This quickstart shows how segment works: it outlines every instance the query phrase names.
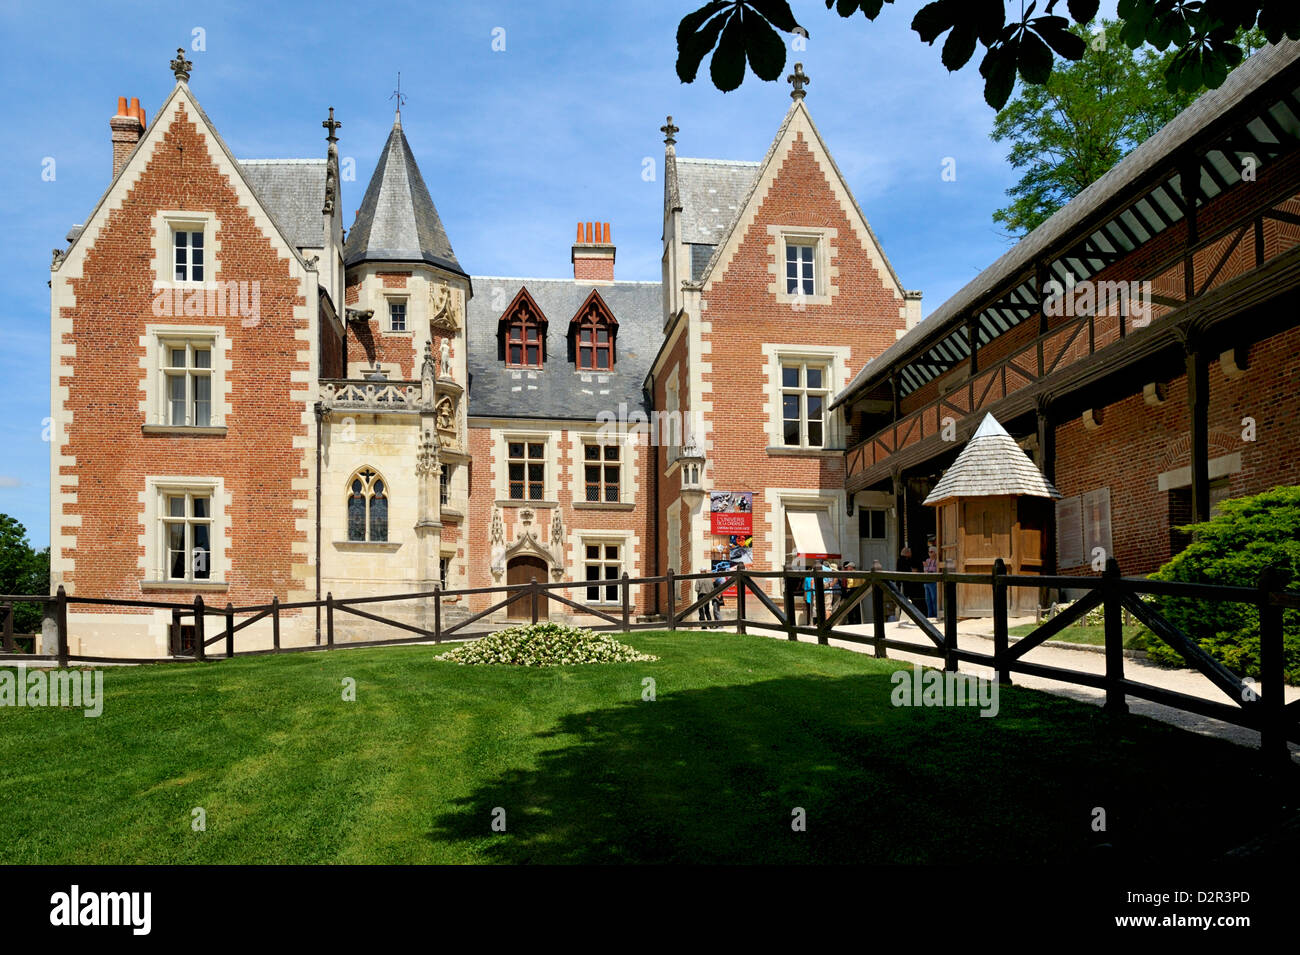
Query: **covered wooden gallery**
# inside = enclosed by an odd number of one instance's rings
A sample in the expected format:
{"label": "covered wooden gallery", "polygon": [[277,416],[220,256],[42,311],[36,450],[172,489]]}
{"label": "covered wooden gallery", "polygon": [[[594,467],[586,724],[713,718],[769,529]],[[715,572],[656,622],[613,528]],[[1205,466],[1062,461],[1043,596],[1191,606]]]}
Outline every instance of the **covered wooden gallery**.
{"label": "covered wooden gallery", "polygon": [[1186,545],[1186,524],[1207,519],[1216,501],[1300,482],[1300,227],[1300,42],[1285,41],[1259,51],[1020,242],[860,371],[833,402],[850,424],[845,471],[850,507],[893,498],[897,540],[923,555],[927,539],[938,533],[935,510],[924,505],[966,439],[991,412],[1061,493],[1047,531],[1043,571],[1054,575],[1093,575],[1092,556],[1100,547],[1126,575],[1151,573]]}

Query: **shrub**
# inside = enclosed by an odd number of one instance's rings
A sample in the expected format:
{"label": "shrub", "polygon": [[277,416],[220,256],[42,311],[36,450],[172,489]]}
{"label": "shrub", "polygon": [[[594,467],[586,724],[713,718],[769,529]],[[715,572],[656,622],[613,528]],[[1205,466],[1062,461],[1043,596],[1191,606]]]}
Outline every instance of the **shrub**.
{"label": "shrub", "polygon": [[[1155,580],[1209,583],[1257,588],[1265,568],[1276,567],[1290,572],[1288,591],[1300,593],[1300,487],[1281,486],[1257,495],[1222,501],[1211,520],[1186,527],[1193,535],[1192,544],[1150,576]],[[1215,658],[1240,675],[1259,678],[1259,616],[1257,608],[1249,604],[1188,598],[1158,597],[1153,602],[1156,610]],[[1300,683],[1300,610],[1284,610],[1284,667],[1288,683]],[[1186,665],[1181,655],[1158,638],[1150,637],[1148,651],[1155,661],[1172,665]]]}
{"label": "shrub", "polygon": [[608,636],[585,629],[550,622],[512,627],[437,655],[436,659],[464,665],[505,665],[538,667],[621,662],[652,662],[659,658],[638,651]]}

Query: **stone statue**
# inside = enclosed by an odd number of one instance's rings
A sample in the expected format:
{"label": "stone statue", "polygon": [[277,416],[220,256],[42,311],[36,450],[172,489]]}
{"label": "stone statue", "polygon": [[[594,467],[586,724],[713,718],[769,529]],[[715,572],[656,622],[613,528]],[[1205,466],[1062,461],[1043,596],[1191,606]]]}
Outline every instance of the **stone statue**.
{"label": "stone statue", "polygon": [[448,338],[443,337],[440,342],[439,365],[439,376],[444,379],[449,380],[454,380],[454,376],[452,373],[450,347]]}

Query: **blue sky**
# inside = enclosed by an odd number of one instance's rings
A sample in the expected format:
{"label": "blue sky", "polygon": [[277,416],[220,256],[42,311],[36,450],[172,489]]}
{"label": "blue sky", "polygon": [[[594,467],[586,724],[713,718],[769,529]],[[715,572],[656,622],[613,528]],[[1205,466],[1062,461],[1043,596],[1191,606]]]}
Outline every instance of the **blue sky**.
{"label": "blue sky", "polygon": [[[340,155],[355,160],[356,181],[343,183],[344,219],[349,226],[392,122],[391,94],[402,72],[403,125],[463,267],[475,275],[550,276],[570,274],[569,250],[578,220],[611,221],[619,279],[659,280],[662,181],[642,178],[646,156],[661,173],[663,118],[673,114],[682,156],[761,160],[789,103],[787,84],[763,84],[750,73],[740,90],[724,95],[702,77],[686,87],[674,75],[676,22],[702,1],[389,2],[381,4],[61,4],[55,17],[44,4],[6,3],[0,9],[6,149],[0,152],[0,264],[8,291],[0,305],[7,340],[0,363],[9,398],[0,422],[0,510],[24,522],[36,547],[48,544],[48,454],[41,427],[49,411],[49,262],[71,224],[83,222],[110,180],[109,122],[119,96],[139,97],[150,118],[174,84],[168,63],[178,45],[191,48],[199,28],[206,50],[192,50],[191,89],[238,158],[323,157],[326,108],[342,120]],[[1010,244],[990,219],[1016,177],[988,135],[993,120],[974,64],[952,75],[908,27],[919,1],[887,6],[878,21],[842,20],[817,0],[793,0],[795,14],[811,33],[805,50],[788,55],[805,63],[810,111],[905,286],[923,291],[926,315],[1000,255]],[[945,156],[956,161],[956,181],[940,179]],[[492,50],[496,29],[504,30],[505,51]],[[54,181],[42,178],[52,157]]]}

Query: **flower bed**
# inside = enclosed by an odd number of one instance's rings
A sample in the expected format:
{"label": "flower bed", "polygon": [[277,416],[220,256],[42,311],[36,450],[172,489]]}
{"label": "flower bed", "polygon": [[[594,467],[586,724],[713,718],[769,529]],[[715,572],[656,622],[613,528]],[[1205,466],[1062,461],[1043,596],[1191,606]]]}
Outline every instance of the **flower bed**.
{"label": "flower bed", "polygon": [[550,622],[512,627],[437,655],[436,659],[464,665],[498,665],[539,667],[605,663],[657,661],[657,657],[642,653],[608,636],[585,629]]}

